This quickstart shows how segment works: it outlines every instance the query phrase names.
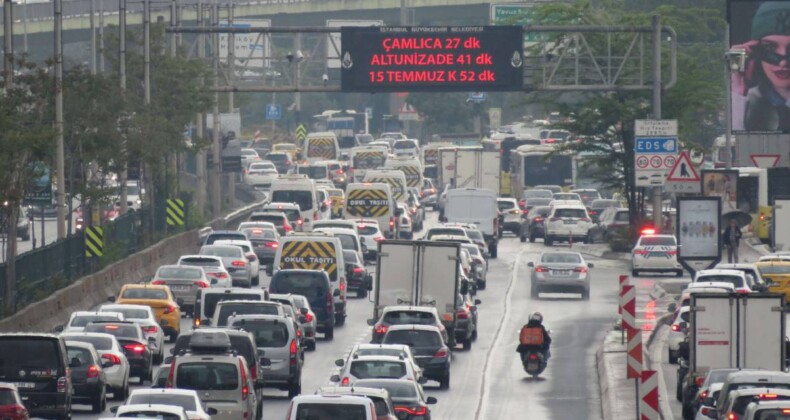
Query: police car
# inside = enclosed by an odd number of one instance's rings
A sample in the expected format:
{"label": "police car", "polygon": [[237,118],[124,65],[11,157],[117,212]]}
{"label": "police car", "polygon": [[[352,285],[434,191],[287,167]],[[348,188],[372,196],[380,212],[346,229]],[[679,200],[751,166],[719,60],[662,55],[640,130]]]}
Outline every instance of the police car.
{"label": "police car", "polygon": [[639,272],[647,271],[654,272],[670,272],[675,273],[680,278],[683,274],[683,269],[677,259],[677,254],[678,250],[677,241],[674,235],[668,235],[654,234],[653,230],[645,229],[633,249],[631,254],[632,268],[632,275],[636,277]]}

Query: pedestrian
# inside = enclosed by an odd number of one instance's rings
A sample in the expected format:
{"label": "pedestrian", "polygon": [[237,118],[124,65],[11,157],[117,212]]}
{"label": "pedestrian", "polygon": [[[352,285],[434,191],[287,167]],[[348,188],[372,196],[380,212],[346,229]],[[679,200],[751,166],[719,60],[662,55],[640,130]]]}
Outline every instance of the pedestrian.
{"label": "pedestrian", "polygon": [[738,254],[739,242],[742,236],[742,232],[735,219],[731,218],[728,226],[725,230],[723,236],[723,244],[727,247],[728,255],[728,263],[738,263],[739,261]]}

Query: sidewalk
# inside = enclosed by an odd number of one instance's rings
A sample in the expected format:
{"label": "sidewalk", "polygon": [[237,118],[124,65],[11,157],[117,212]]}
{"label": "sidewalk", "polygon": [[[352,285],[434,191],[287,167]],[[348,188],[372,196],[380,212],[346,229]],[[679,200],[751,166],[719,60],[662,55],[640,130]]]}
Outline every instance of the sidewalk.
{"label": "sidewalk", "polygon": [[[679,279],[671,277],[654,277],[647,279],[643,278],[631,279],[630,284],[636,287],[636,317],[643,334],[643,368],[658,371],[660,404],[663,420],[673,420],[680,411],[680,403],[675,400],[675,372],[677,366],[666,363],[661,356],[666,353],[664,350],[666,334],[660,333],[667,328],[665,321],[671,314],[666,310],[669,304],[674,303],[688,281],[688,277]],[[615,325],[605,338],[596,355],[602,403],[603,420],[633,418],[636,414],[637,398],[633,379],[626,379],[626,344],[621,344],[619,325]],[[753,238],[744,238],[739,249],[740,262],[756,262],[760,256],[770,253],[766,247],[755,242]],[[651,354],[656,356],[651,360]],[[726,262],[726,253],[723,257]]]}

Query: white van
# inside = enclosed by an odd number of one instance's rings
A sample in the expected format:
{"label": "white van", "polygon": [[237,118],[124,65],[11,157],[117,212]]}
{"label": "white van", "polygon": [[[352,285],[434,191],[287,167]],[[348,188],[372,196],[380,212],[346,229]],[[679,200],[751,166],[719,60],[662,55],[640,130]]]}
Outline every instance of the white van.
{"label": "white van", "polygon": [[[396,208],[389,184],[385,183],[369,183],[355,183],[347,185],[344,212],[344,218],[349,220],[370,219],[375,219],[379,226],[380,231],[384,233],[386,237],[395,238],[396,224],[395,212]],[[365,244],[369,247],[375,247],[375,244]]]}
{"label": "white van", "polygon": [[499,223],[497,196],[496,192],[486,189],[459,188],[446,191],[446,201],[444,213],[445,221],[449,223],[464,223],[476,225],[484,236],[491,258],[497,258]]}
{"label": "white van", "polygon": [[312,229],[312,221],[319,220],[322,212],[326,211],[326,209],[322,209],[323,203],[318,200],[317,192],[314,181],[310,179],[305,175],[295,174],[283,175],[273,181],[271,187],[270,202],[285,203],[294,203],[299,206],[301,215],[304,225],[303,230],[308,231]]}
{"label": "white van", "polygon": [[384,167],[386,169],[401,170],[404,174],[406,179],[407,187],[421,189],[423,184],[423,167],[419,159],[415,156],[400,156],[398,157],[387,160]]}
{"label": "white van", "polygon": [[408,197],[407,192],[408,188],[405,174],[401,170],[385,169],[379,169],[375,170],[368,170],[362,182],[366,182],[376,183],[380,182],[389,184],[394,198],[396,202],[406,202]]}
{"label": "white van", "polygon": [[336,135],[332,132],[318,132],[308,134],[304,141],[304,155],[308,163],[312,163],[323,160],[338,160],[340,151]]}
{"label": "white van", "polygon": [[299,395],[291,400],[286,420],[321,419],[365,420],[376,420],[376,409],[373,400],[362,396],[336,395]]}
{"label": "white van", "polygon": [[372,169],[378,169],[384,167],[389,153],[387,147],[381,146],[369,146],[352,147],[350,154],[351,166],[353,173],[353,178],[354,182],[361,182],[364,178],[367,170]]}
{"label": "white van", "polygon": [[276,252],[272,269],[267,268],[269,276],[283,269],[298,269],[321,270],[326,272],[332,285],[335,308],[335,326],[341,326],[346,320],[346,299],[347,279],[342,244],[339,238],[323,232],[310,232],[308,233],[293,233],[280,239],[280,245]]}

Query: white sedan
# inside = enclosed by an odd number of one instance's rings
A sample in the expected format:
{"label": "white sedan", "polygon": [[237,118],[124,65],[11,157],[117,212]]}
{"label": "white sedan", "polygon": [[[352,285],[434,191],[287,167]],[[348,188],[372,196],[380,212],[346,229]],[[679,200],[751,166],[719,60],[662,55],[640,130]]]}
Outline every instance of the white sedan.
{"label": "white sedan", "polygon": [[[203,410],[200,399],[196,391],[184,389],[171,389],[137,389],[132,392],[125,405],[146,404],[159,404],[163,405],[183,407],[189,419],[190,420],[211,420],[210,412]],[[216,410],[209,408],[209,411],[216,415]]]}
{"label": "white sedan", "polygon": [[106,377],[107,386],[111,391],[115,400],[123,400],[129,395],[129,386],[130,366],[127,358],[116,337],[110,334],[101,333],[70,332],[61,334],[62,338],[67,341],[78,341],[92,344],[96,350],[103,362],[108,361],[112,362],[112,366],[102,369]]}
{"label": "white sedan", "polygon": [[144,334],[147,341],[155,343],[156,348],[152,350],[154,353],[152,363],[159,364],[164,360],[164,330],[158,323],[151,307],[144,305],[122,304],[104,304],[99,309],[100,312],[118,312],[123,314],[126,321],[132,321],[140,326]]}
{"label": "white sedan", "polygon": [[672,364],[676,363],[679,356],[679,347],[681,342],[685,341],[689,320],[689,306],[681,306],[676,312],[667,338],[669,355],[668,360]]}
{"label": "white sedan", "polygon": [[642,234],[633,249],[631,257],[632,265],[632,274],[635,278],[640,271],[663,272],[673,272],[680,278],[683,274],[683,269],[677,259],[677,251],[678,253],[677,241],[674,235],[666,235]]}
{"label": "white sedan", "polygon": [[224,239],[215,241],[213,245],[230,245],[237,246],[241,248],[250,265],[251,279],[253,285],[259,284],[260,261],[258,259],[253,244],[248,240],[235,240]]}

